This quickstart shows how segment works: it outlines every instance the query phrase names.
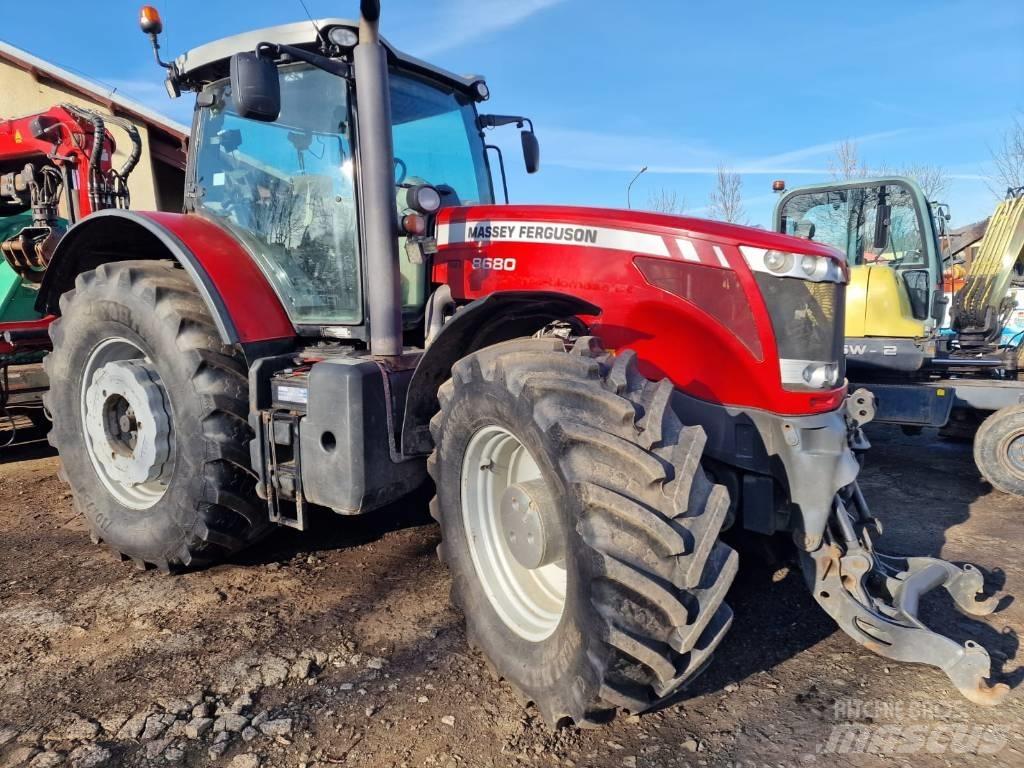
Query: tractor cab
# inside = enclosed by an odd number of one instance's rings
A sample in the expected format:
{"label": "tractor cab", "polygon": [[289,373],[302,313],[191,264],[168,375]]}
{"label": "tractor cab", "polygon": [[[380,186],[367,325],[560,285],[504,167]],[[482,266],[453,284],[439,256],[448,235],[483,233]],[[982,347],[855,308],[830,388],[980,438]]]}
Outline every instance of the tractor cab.
{"label": "tractor cab", "polygon": [[[382,144],[376,135],[360,144],[356,109],[360,88],[353,67],[359,23],[337,19],[326,19],[245,33],[193,49],[168,66],[172,93],[187,88],[197,92],[197,113],[186,190],[186,208],[222,224],[245,245],[279,297],[295,327],[310,334],[356,339],[367,338],[362,252],[367,233],[360,230],[367,209],[376,205],[359,186],[371,175],[359,170],[367,162],[367,147]],[[394,184],[388,198],[398,225],[395,232],[403,331],[421,326],[428,289],[426,257],[435,247],[424,218],[447,206],[494,204],[495,194],[483,128],[503,123],[479,114],[476,107],[490,95],[483,78],[458,76],[409,57],[382,43],[386,58],[390,121],[392,128]]]}
{"label": "tractor cab", "polygon": [[[947,303],[942,291],[942,257],[932,208],[919,186],[908,178],[890,177],[803,187],[790,191],[781,198],[775,210],[775,226],[778,231],[831,245],[846,253],[850,269],[850,280],[846,302],[847,353],[852,366],[860,362],[905,370],[915,370],[923,363],[922,344],[936,337]],[[856,353],[860,350],[880,350],[882,354],[863,357]]]}

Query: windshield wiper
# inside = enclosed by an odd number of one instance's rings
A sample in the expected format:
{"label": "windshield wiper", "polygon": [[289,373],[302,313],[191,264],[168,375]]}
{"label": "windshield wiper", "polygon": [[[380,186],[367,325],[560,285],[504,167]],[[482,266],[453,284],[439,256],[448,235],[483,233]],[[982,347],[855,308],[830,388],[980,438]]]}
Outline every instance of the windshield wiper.
{"label": "windshield wiper", "polygon": [[256,52],[260,54],[269,53],[275,58],[286,56],[295,60],[301,61],[331,74],[342,77],[351,78],[352,74],[351,64],[310,52],[300,48],[288,45],[263,42],[256,45]]}

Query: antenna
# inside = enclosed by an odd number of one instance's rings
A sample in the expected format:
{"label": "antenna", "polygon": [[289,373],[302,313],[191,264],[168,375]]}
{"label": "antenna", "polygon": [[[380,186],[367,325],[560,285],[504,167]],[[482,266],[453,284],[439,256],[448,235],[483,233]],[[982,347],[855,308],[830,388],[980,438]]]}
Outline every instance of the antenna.
{"label": "antenna", "polygon": [[323,36],[321,31],[309,10],[306,4],[305,0],[298,0],[303,9],[315,30],[318,38],[320,39],[322,44],[326,44],[326,41]]}

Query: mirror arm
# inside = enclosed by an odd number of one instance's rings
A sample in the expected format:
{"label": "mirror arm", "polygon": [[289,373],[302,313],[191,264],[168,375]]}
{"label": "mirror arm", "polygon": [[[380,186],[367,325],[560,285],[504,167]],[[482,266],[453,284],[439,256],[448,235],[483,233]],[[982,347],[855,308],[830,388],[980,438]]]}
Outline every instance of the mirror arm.
{"label": "mirror arm", "polygon": [[522,116],[496,115],[490,114],[481,114],[478,118],[478,124],[480,129],[497,128],[502,126],[515,124],[518,128],[523,128],[524,124],[528,124],[530,132],[534,132],[533,122],[530,119]]}
{"label": "mirror arm", "polygon": [[257,45],[255,50],[258,56],[268,56],[275,59],[284,55],[292,59],[307,63],[330,74],[350,79],[352,75],[351,65],[347,63],[316,54],[293,46],[281,44],[275,44],[263,42]]}
{"label": "mirror arm", "polygon": [[494,151],[498,158],[503,190],[505,204],[509,204],[509,197],[507,180],[503,155],[503,154],[499,146],[493,145],[484,145],[485,151]]}

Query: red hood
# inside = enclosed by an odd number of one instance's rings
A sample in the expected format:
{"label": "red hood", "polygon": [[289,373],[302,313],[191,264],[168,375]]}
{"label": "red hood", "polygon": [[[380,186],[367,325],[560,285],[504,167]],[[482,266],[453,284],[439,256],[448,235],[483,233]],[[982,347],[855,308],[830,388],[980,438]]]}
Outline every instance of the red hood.
{"label": "red hood", "polygon": [[[448,285],[455,302],[470,302],[498,292],[559,293],[581,299],[600,309],[599,315],[583,319],[588,328],[608,349],[636,351],[643,372],[651,378],[667,378],[688,395],[710,402],[789,414],[820,413],[838,408],[845,394],[845,382],[827,390],[786,389],[782,382],[781,356],[769,305],[751,265],[753,254],[742,252],[742,246],[829,258],[846,268],[843,254],[827,245],[763,230],[688,217],[636,211],[577,207],[504,205],[451,208],[439,212],[436,232],[437,246],[432,275],[432,283]],[[788,292],[779,302],[792,301]]]}

